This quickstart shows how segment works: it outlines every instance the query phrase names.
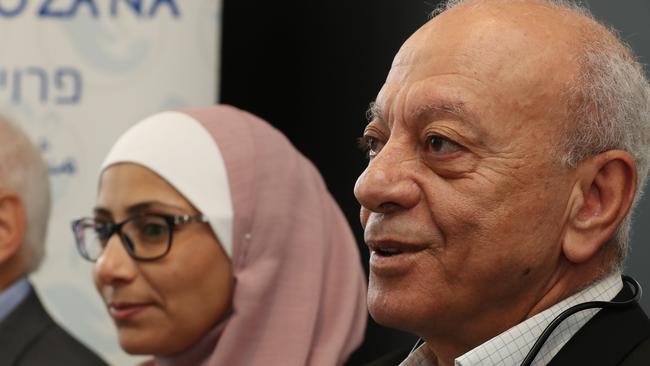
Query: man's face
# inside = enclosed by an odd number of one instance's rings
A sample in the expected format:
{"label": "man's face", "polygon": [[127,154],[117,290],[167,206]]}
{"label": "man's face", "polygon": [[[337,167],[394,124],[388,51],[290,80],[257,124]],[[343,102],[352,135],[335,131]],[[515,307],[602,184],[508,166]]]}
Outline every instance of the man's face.
{"label": "man's face", "polygon": [[546,39],[553,39],[553,32],[525,19],[508,20],[507,13],[492,17],[481,12],[458,8],[441,15],[415,33],[401,48],[373,108],[375,117],[365,129],[364,140],[369,149],[369,164],[356,183],[355,194],[361,205],[361,218],[366,242],[371,250],[368,302],[370,312],[379,323],[414,332],[422,336],[468,332],[481,339],[524,319],[546,287],[562,269],[561,243],[569,196],[573,183],[571,171],[560,166],[555,150],[567,116],[559,96],[563,83],[573,75],[563,63],[570,57],[557,55],[565,46],[549,47]]}

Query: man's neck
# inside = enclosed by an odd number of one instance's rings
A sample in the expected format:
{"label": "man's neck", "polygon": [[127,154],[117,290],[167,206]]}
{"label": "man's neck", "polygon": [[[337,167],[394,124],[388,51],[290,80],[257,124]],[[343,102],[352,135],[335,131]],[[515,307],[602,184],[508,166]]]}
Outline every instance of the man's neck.
{"label": "man's neck", "polygon": [[595,260],[582,264],[577,265],[571,264],[562,266],[561,270],[555,272],[553,277],[549,281],[545,289],[537,302],[532,306],[527,314],[525,319],[530,318],[539,313],[549,308],[572,295],[577,293],[601,279],[605,277],[609,273],[602,270],[608,266],[604,258],[595,258]]}

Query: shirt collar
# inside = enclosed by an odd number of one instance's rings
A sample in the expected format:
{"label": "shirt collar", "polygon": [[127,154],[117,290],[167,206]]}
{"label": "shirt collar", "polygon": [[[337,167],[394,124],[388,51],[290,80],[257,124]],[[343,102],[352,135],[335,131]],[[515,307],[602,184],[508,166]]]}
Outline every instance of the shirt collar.
{"label": "shirt collar", "polygon": [[22,277],[6,289],[0,293],[0,323],[24,300],[32,290],[32,287],[27,278],[28,277]]}
{"label": "shirt collar", "polygon": [[[503,365],[519,365],[548,324],[563,311],[574,305],[590,301],[610,301],[622,289],[623,285],[620,272],[615,272],[577,293],[563,300],[546,310],[518,324],[457,358],[454,366]],[[561,323],[546,341],[532,364],[533,366],[546,365],[579,329],[591,319],[600,309],[589,309],[574,314]],[[402,366],[437,366],[437,361],[435,356],[426,345],[422,345],[399,365]]]}

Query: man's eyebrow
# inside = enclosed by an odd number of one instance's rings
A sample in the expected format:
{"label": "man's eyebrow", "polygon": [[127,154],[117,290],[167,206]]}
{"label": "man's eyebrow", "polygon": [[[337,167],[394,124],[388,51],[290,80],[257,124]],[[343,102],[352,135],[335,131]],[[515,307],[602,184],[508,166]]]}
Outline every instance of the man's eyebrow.
{"label": "man's eyebrow", "polygon": [[369,105],[369,106],[366,112],[366,117],[369,123],[370,121],[376,120],[385,121],[382,108],[376,101],[372,101]]}
{"label": "man's eyebrow", "polygon": [[[421,105],[416,108],[410,117],[417,120],[434,115],[446,115],[450,114],[458,117],[464,120],[470,120],[470,122],[476,119],[476,115],[466,108],[465,104],[462,102],[444,101],[432,101],[432,102]],[[366,112],[366,116],[369,122],[374,120],[386,122],[382,106],[375,101],[370,103]]]}
{"label": "man's eyebrow", "polygon": [[432,101],[432,102],[421,105],[414,109],[410,116],[414,120],[420,120],[425,118],[429,118],[446,115],[452,115],[457,117],[464,121],[474,124],[477,119],[476,115],[467,108],[463,102],[443,101]]}

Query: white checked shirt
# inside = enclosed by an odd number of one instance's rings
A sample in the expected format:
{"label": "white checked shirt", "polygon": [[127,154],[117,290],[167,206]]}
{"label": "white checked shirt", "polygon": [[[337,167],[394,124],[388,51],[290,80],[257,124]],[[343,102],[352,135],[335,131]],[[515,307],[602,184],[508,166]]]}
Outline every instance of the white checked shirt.
{"label": "white checked shirt", "polygon": [[[522,322],[455,359],[455,366],[519,366],[526,355],[548,324],[562,312],[572,306],[589,301],[611,301],[623,287],[620,273],[614,273],[578,293],[571,296],[548,309]],[[531,366],[540,366],[548,364],[552,359],[577,331],[589,321],[600,309],[589,309],[573,314],[559,325],[545,343],[533,362]],[[398,366],[436,366],[437,362],[434,354],[423,344]]]}

